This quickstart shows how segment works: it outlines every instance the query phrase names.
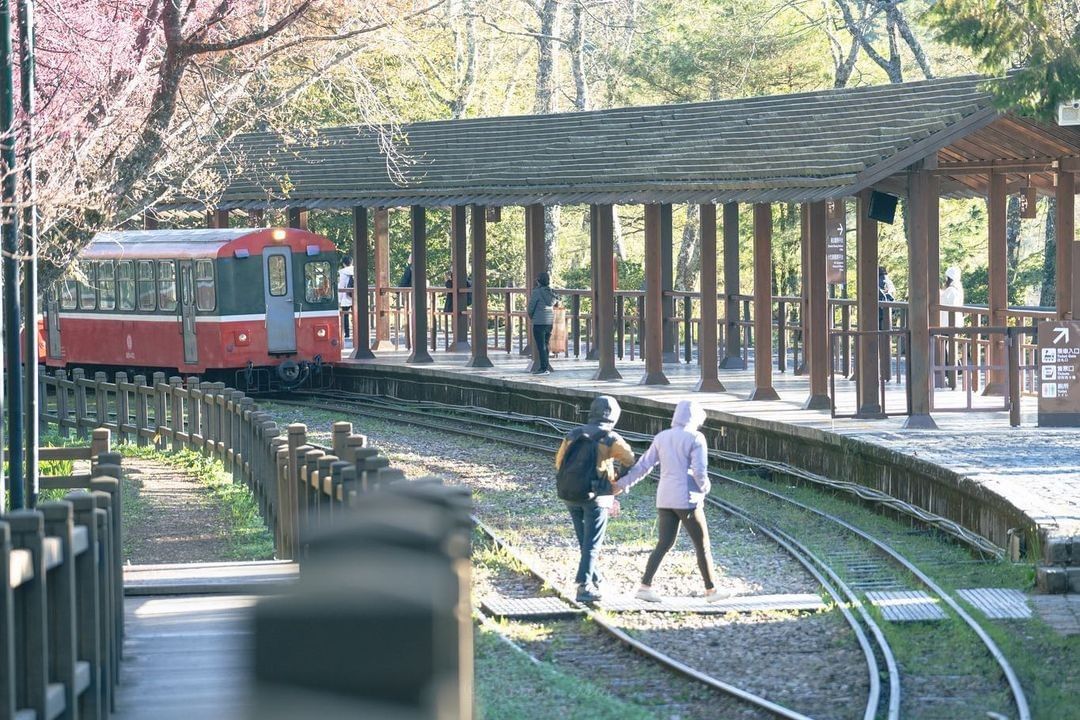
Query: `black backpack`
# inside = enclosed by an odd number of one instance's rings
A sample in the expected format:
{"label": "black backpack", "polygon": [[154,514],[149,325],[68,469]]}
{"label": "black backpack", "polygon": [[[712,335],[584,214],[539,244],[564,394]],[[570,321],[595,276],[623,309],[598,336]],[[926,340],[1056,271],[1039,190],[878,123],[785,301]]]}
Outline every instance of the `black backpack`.
{"label": "black backpack", "polygon": [[573,502],[587,502],[595,498],[601,481],[597,472],[598,450],[599,442],[607,435],[602,431],[595,436],[582,432],[572,439],[565,453],[556,477],[556,486],[558,497],[563,500]]}

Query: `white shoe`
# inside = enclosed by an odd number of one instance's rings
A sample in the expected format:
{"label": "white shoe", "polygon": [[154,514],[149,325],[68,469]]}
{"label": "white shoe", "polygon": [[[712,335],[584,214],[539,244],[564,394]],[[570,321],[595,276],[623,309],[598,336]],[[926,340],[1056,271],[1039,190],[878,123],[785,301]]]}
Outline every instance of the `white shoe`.
{"label": "white shoe", "polygon": [[642,600],[647,602],[658,603],[663,601],[662,597],[656,593],[649,587],[642,587],[637,590],[634,596],[637,599]]}
{"label": "white shoe", "polygon": [[705,596],[705,602],[712,603],[723,601],[732,597],[733,593],[729,591],[723,591],[715,590],[711,593],[707,592]]}

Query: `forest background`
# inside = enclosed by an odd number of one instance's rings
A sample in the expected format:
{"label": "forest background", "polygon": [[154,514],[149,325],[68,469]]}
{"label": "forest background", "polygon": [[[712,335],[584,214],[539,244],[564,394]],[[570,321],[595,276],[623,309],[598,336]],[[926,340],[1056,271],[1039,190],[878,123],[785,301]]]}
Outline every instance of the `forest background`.
{"label": "forest background", "polygon": [[[274,129],[303,142],[314,128],[338,125],[376,126],[383,134],[389,166],[408,167],[408,121],[559,112],[727,99],[1000,71],[1028,63],[1040,69],[1027,85],[1045,87],[1056,53],[1076,62],[1078,0],[519,0],[378,0],[361,8],[345,0],[243,0],[178,4],[156,0],[39,0],[38,132],[28,144],[39,149],[38,199],[45,284],[65,272],[90,234],[103,228],[139,226],[145,210],[176,195],[203,198],[211,206],[223,180],[209,171],[239,132]],[[1008,202],[1008,271],[1011,305],[1053,305],[1054,252],[1053,199],[1040,199],[1035,219],[1021,219],[1018,195]],[[962,268],[968,304],[986,303],[988,211],[982,199],[941,201],[941,268]],[[588,287],[589,267],[587,207],[548,208],[546,240],[556,286]],[[500,222],[489,225],[490,286],[525,286],[524,214],[521,208],[503,208]],[[775,293],[799,293],[799,208],[777,203],[774,212],[773,276]],[[643,208],[620,205],[615,225],[620,288],[642,288]],[[675,207],[676,289],[695,289],[700,264],[696,205]],[[449,212],[433,209],[428,216],[429,283],[440,287],[449,267]],[[882,226],[880,255],[904,299],[906,295],[907,256],[902,206],[896,224]],[[351,244],[351,214],[312,211],[310,229],[328,235],[344,253]],[[391,278],[400,278],[410,248],[408,212],[391,212]],[[749,291],[751,257],[748,216],[742,223],[743,292]],[[168,226],[198,226],[204,217],[174,214],[162,218]],[[854,218],[849,219],[849,258],[854,259]],[[235,211],[230,222],[241,227],[248,219]],[[281,213],[268,213],[269,223],[283,224]],[[1007,100],[1030,101],[1031,91]]]}

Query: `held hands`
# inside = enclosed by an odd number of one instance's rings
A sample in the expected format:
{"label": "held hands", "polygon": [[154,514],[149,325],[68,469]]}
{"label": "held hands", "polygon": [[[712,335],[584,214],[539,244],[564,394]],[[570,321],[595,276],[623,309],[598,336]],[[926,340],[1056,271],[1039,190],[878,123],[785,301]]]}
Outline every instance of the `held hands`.
{"label": "held hands", "polygon": [[614,478],[609,480],[612,487],[612,494],[616,496],[622,493],[623,489],[618,486],[618,479]]}

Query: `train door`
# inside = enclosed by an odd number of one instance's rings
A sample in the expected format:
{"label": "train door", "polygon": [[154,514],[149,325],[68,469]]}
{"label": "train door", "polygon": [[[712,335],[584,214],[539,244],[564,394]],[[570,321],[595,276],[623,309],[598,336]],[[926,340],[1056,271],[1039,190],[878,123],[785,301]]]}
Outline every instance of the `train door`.
{"label": "train door", "polygon": [[264,289],[266,308],[266,322],[268,353],[289,353],[296,352],[296,338],[293,277],[291,265],[292,261],[291,249],[287,247],[272,247],[264,249]]}
{"label": "train door", "polygon": [[46,319],[47,353],[48,357],[56,359],[61,358],[61,344],[59,318],[59,303],[55,285],[48,290],[46,297],[46,306],[45,311]]}
{"label": "train door", "polygon": [[184,363],[189,364],[194,364],[198,362],[198,349],[196,331],[196,314],[193,264],[191,260],[180,260],[179,265],[179,282],[181,330],[183,337]]}

